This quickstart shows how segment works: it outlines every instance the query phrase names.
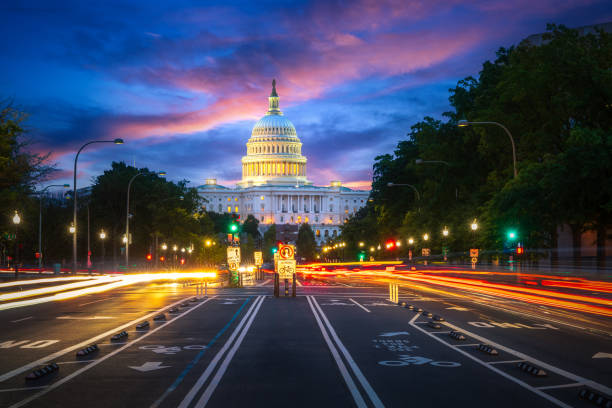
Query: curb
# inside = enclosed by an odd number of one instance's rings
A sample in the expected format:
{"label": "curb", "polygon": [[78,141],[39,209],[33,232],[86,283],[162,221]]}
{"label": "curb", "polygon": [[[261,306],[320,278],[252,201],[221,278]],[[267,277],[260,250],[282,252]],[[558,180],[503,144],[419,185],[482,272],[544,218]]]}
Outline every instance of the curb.
{"label": "curb", "polygon": [[493,348],[492,347],[492,346],[485,344],[479,344],[478,346],[478,350],[479,350],[490,355],[497,355],[499,354],[498,351]]}
{"label": "curb", "polygon": [[461,332],[455,331],[451,331],[449,334],[450,337],[456,340],[466,340],[466,338]]}
{"label": "curb", "polygon": [[144,321],[136,326],[136,330],[137,329],[141,330],[148,329],[150,325],[148,321]]}
{"label": "curb", "polygon": [[526,372],[534,376],[542,377],[548,375],[545,371],[541,369],[531,365],[525,362],[521,362],[517,364],[517,367]]}
{"label": "curb", "polygon": [[93,344],[93,345],[87,347],[77,352],[76,355],[78,357],[83,356],[99,351],[97,344]]}
{"label": "curb", "polygon": [[120,339],[124,337],[128,337],[128,333],[125,331],[123,331],[111,337],[111,340],[114,341],[120,340]]}
{"label": "curb", "polygon": [[578,396],[582,399],[584,399],[598,406],[608,408],[612,408],[612,399],[600,394],[594,392],[585,388],[580,390]]}
{"label": "curb", "polygon": [[27,380],[34,380],[59,370],[59,366],[55,363],[52,363],[45,366],[40,369],[35,370],[29,374],[24,378]]}

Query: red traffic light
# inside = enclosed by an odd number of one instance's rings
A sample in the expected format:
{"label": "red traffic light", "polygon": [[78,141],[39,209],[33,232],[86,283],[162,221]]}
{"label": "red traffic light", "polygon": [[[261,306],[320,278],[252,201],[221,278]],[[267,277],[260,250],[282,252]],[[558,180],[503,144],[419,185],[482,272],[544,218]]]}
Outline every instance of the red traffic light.
{"label": "red traffic light", "polygon": [[396,244],[395,243],[394,241],[388,241],[386,244],[386,248],[389,250],[394,249]]}
{"label": "red traffic light", "polygon": [[166,261],[165,260],[165,257],[163,256],[162,256],[158,259],[162,262]]}
{"label": "red traffic light", "polygon": [[519,256],[520,255],[524,253],[524,248],[519,246],[516,248],[516,252]]}
{"label": "red traffic light", "polygon": [[183,258],[181,258],[180,263],[182,265],[186,264],[185,263],[185,259]]}
{"label": "red traffic light", "polygon": [[146,256],[146,260],[149,261],[153,260],[152,259],[152,254],[150,253],[149,252]]}

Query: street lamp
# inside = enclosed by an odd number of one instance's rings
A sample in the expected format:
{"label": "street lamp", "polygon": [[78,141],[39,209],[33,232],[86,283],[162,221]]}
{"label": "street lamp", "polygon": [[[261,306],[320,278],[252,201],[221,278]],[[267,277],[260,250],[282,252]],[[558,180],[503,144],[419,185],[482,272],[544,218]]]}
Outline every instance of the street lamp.
{"label": "street lamp", "polygon": [[[125,235],[127,238],[125,242],[125,250],[126,268],[126,272],[129,271],[129,215],[130,193],[131,186],[136,177],[141,176],[139,175],[150,174],[147,172],[139,172],[131,178],[128,184],[127,190],[126,213],[126,231]],[[161,171],[154,174],[160,176],[165,176],[167,172]]]}
{"label": "street lamp", "polygon": [[414,240],[412,237],[408,239],[408,243],[409,245],[413,245],[414,244]]}
{"label": "street lamp", "polygon": [[74,225],[75,224],[71,224],[68,229],[71,234],[75,234],[76,230],[76,229]]}
{"label": "street lamp", "polygon": [[423,236],[423,240],[426,241],[430,240],[429,239],[429,236],[426,232]]}
{"label": "street lamp", "polygon": [[18,264],[19,250],[18,237],[17,239],[18,225],[19,225],[21,221],[21,217],[19,215],[17,210],[15,210],[14,215],[12,218],[13,223],[15,226],[15,240],[14,257],[14,261],[15,277],[17,280],[19,273]]}
{"label": "street lamp", "polygon": [[75,228],[75,232],[73,235],[73,273],[76,273],[77,267],[77,235],[76,231],[77,225],[77,166],[78,158],[82,150],[87,146],[91,144],[98,143],[113,143],[119,145],[124,143],[123,139],[118,138],[113,140],[91,141],[86,143],[80,147],[76,154],[74,162],[73,183],[73,193],[74,197],[73,206],[73,224]]}
{"label": "street lamp", "polygon": [[478,228],[478,224],[476,219],[474,219],[471,225],[471,229],[472,231],[476,231]]}
{"label": "street lamp", "polygon": [[106,234],[104,230],[102,229],[99,234],[99,238],[100,238],[102,244],[101,263],[101,272],[104,273],[105,265],[105,247],[104,243],[106,238]]}
{"label": "street lamp", "polygon": [[517,176],[517,164],[516,153],[515,142],[512,135],[508,129],[503,125],[497,122],[490,121],[476,122],[471,122],[464,119],[458,121],[457,126],[460,127],[467,127],[471,125],[495,125],[501,127],[505,131],[509,138],[511,142],[512,147],[513,163],[513,168],[514,178],[518,177]]}
{"label": "street lamp", "polygon": [[165,251],[168,248],[166,243],[164,243],[161,245],[161,249]]}
{"label": "street lamp", "polygon": [[68,188],[71,186],[68,184],[53,184],[55,185],[50,185],[46,187],[38,193],[39,197],[39,232],[38,236],[39,266],[39,270],[42,271],[42,261],[43,257],[42,244],[42,203],[44,194],[49,188],[56,187],[61,187]]}
{"label": "street lamp", "polygon": [[212,244],[211,240],[206,240],[205,242],[205,246],[208,247],[210,247]]}
{"label": "street lamp", "polygon": [[359,247],[364,247],[365,243],[364,245],[364,241],[363,243],[362,241],[358,243]]}
{"label": "street lamp", "polygon": [[443,232],[442,230],[442,232],[444,237],[448,237],[449,233],[449,231],[445,225]]}
{"label": "street lamp", "polygon": [[389,187],[398,187],[405,186],[409,187],[414,190],[415,194],[416,194],[417,200],[420,200],[420,195],[416,187],[410,184],[399,184],[391,182],[390,182],[386,184]]}

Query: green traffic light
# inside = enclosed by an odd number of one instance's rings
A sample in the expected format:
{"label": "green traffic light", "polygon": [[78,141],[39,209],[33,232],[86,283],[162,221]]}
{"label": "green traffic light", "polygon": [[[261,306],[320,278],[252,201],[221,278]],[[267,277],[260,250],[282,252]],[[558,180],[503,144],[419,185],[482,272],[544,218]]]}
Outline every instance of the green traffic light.
{"label": "green traffic light", "polygon": [[272,248],[272,253],[274,254],[279,250],[275,247]]}
{"label": "green traffic light", "polygon": [[507,233],[508,239],[513,240],[517,238],[517,235],[515,231],[510,231]]}
{"label": "green traffic light", "polygon": [[237,225],[232,223],[230,226],[230,231],[232,232],[236,232],[238,230],[238,226]]}

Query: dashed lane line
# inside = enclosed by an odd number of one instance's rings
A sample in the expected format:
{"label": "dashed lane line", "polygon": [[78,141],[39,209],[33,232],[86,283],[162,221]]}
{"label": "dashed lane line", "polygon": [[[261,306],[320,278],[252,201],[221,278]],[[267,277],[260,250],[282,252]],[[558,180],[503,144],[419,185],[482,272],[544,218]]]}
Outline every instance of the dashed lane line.
{"label": "dashed lane line", "polygon": [[568,384],[563,384],[559,385],[547,386],[536,387],[537,389],[542,390],[554,389],[565,388],[569,388],[581,386],[584,384],[582,383],[570,383]]}
{"label": "dashed lane line", "polygon": [[47,387],[46,385],[44,386],[26,387],[20,388],[0,389],[0,393],[5,392],[27,391],[29,390],[42,389]]}
{"label": "dashed lane line", "polygon": [[89,302],[84,303],[77,305],[80,307],[87,305],[96,303],[108,300],[113,298],[103,298],[105,299],[101,299]]}
{"label": "dashed lane line", "polygon": [[267,279],[262,282],[255,285],[256,286],[258,287],[263,286],[270,282],[271,280],[272,279]]}
{"label": "dashed lane line", "polygon": [[337,335],[330,322],[314,297],[315,296],[310,296],[312,303],[318,311],[332,338],[340,350],[352,371],[355,376],[367,394],[372,404],[376,408],[384,408],[384,405],[361,371],[348,351]]}
{"label": "dashed lane line", "polygon": [[28,316],[30,317],[27,317],[11,321],[11,323],[15,323],[31,319],[34,317],[32,316]]}
{"label": "dashed lane line", "polygon": [[358,306],[365,311],[369,313],[371,312],[371,311],[353,299],[351,298],[349,298],[349,300]]}
{"label": "dashed lane line", "polygon": [[138,338],[113,351],[110,353],[78,370],[50,385],[42,391],[39,392],[10,406],[9,408],[19,408],[37,399],[55,389],[79,375],[103,362],[131,346],[137,343],[160,330],[170,324],[176,321],[212,300],[216,296],[213,296],[194,306],[150,331],[147,332]]}
{"label": "dashed lane line", "polygon": [[525,360],[520,359],[518,360],[514,360],[498,361],[488,362],[488,364],[506,364],[515,363],[524,362]]}
{"label": "dashed lane line", "polygon": [[223,356],[224,354],[231,345],[236,337],[259,303],[263,301],[264,296],[258,296],[234,330],[221,349],[217,353],[204,372],[199,378],[178,406],[178,408],[187,408],[191,403],[210,376]]}
{"label": "dashed lane line", "polygon": [[109,330],[103,333],[76,344],[63,349],[20,367],[6,373],[0,375],[0,383],[9,379],[50,361],[70,352],[87,346],[94,343],[98,340],[116,333],[143,320],[145,320],[170,308],[185,302],[187,299],[194,298],[190,296],[145,315],[137,318],[129,322]]}

